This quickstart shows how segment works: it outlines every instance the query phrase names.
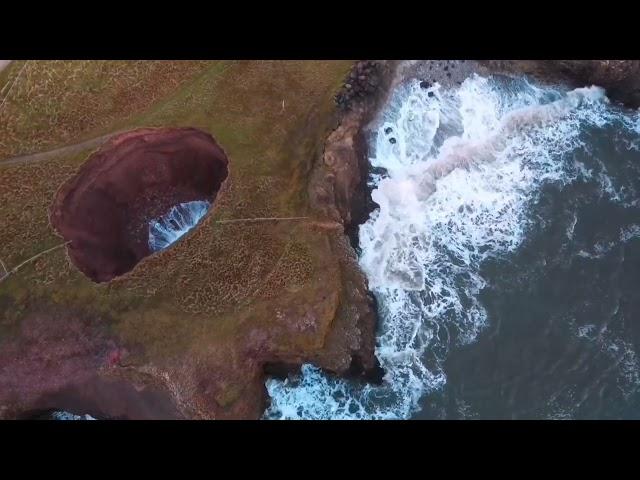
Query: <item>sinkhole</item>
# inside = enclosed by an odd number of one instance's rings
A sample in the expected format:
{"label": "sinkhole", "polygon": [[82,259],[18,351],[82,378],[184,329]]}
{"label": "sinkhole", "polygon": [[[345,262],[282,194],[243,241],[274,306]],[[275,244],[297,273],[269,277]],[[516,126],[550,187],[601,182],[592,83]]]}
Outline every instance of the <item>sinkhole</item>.
{"label": "sinkhole", "polygon": [[196,128],[159,128],[135,130],[114,136],[99,150],[90,156],[75,176],[62,186],[56,194],[50,213],[51,224],[67,242],[70,259],[76,267],[95,282],[106,282],[131,270],[146,256],[165,249],[196,225],[208,211],[228,174],[228,158],[212,136]]}

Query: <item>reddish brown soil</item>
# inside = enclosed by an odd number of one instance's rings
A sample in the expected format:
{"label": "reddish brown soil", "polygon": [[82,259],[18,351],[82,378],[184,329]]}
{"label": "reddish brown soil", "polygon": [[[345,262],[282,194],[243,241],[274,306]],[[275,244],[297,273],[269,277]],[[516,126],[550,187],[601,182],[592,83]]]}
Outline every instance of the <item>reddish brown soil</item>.
{"label": "reddish brown soil", "polygon": [[32,405],[33,410],[24,412],[17,418],[28,419],[36,417],[41,412],[60,410],[84,415],[88,414],[98,419],[125,420],[129,419],[152,420],[169,420],[182,418],[176,408],[171,402],[168,394],[159,389],[152,389],[147,386],[137,389],[129,380],[115,379],[106,379],[97,375],[80,382],[70,384],[57,391],[49,392],[36,400]]}
{"label": "reddish brown soil", "polygon": [[63,410],[81,414],[88,413],[97,418],[111,418],[168,419],[181,418],[169,393],[161,387],[142,381],[136,382],[121,377],[119,369],[126,366],[129,354],[108,331],[109,319],[75,310],[62,309],[49,305],[27,315],[20,324],[19,331],[14,340],[3,343],[0,354],[0,418],[29,418],[45,410]]}
{"label": "reddish brown soil", "polygon": [[140,129],[115,136],[85,162],[77,175],[59,190],[52,206],[50,216],[52,225],[70,244],[68,248],[72,262],[84,273],[96,282],[108,281],[131,270],[138,262],[151,253],[148,246],[148,222],[163,214],[178,203],[199,200],[213,201],[228,172],[228,160],[224,152],[209,134],[193,128],[162,128],[158,129]]}

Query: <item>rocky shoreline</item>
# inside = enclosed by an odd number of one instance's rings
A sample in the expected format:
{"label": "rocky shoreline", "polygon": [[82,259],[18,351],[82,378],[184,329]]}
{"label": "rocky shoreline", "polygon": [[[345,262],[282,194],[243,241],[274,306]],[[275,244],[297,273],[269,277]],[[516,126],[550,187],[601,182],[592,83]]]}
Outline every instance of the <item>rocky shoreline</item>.
{"label": "rocky shoreline", "polygon": [[334,98],[337,107],[334,120],[335,127],[327,137],[312,170],[308,187],[311,208],[340,227],[329,238],[330,248],[336,258],[340,259],[341,273],[344,279],[343,288],[345,295],[340,299],[338,309],[324,347],[308,360],[268,363],[265,370],[267,374],[279,378],[297,374],[300,370],[302,363],[312,363],[330,374],[377,383],[382,381],[383,372],[375,355],[375,338],[377,323],[377,308],[375,298],[369,290],[366,278],[359,267],[356,249],[358,244],[357,234],[359,225],[365,222],[374,208],[367,183],[369,172],[367,140],[367,127],[385,101],[397,62],[374,61],[360,61],[355,63],[345,78],[341,88]]}
{"label": "rocky shoreline", "polygon": [[[309,186],[309,194],[312,206],[325,216],[341,224],[349,242],[348,246],[342,237],[332,239],[332,248],[347,249],[348,264],[346,268],[353,279],[350,288],[358,301],[350,300],[353,310],[362,312],[356,328],[360,333],[359,349],[352,351],[352,364],[348,370],[331,368],[325,368],[325,362],[319,357],[314,363],[321,368],[338,375],[361,378],[374,383],[380,383],[384,374],[375,355],[375,336],[378,320],[376,300],[368,287],[368,283],[357,262],[358,230],[377,206],[371,198],[371,188],[368,183],[371,172],[368,147],[370,136],[375,130],[379,113],[398,84],[417,78],[425,84],[425,88],[436,82],[448,87],[460,83],[477,69],[476,62],[454,61],[398,61],[364,60],[356,62],[344,80],[342,87],[335,97],[337,112],[336,127],[327,138],[321,158],[314,169]],[[299,365],[287,368],[271,367],[270,372],[282,377],[298,370]]]}
{"label": "rocky shoreline", "polygon": [[[554,83],[567,83],[576,87],[599,83],[610,91],[612,99],[634,108],[640,97],[636,101],[635,82],[640,83],[640,74],[633,76],[639,62],[548,62],[505,62],[450,60],[426,60],[422,61],[360,61],[355,64],[335,98],[340,114],[338,125],[327,139],[321,161],[316,167],[310,185],[310,195],[313,205],[329,217],[343,224],[345,234],[349,237],[351,245],[349,256],[357,261],[358,227],[365,222],[376,206],[372,200],[368,179],[371,171],[368,159],[368,135],[375,129],[377,116],[393,90],[400,84],[419,79],[421,87],[428,88],[437,82],[445,88],[455,87],[474,74],[488,75],[495,74],[532,75],[540,81]],[[354,358],[359,360],[359,368],[352,372],[374,382],[380,382],[383,374],[374,355],[377,310],[374,297],[368,289],[367,281],[357,266],[358,278],[356,290],[367,298],[365,309],[371,310],[366,327],[360,329],[364,333],[363,346]],[[322,368],[322,362],[316,363]]]}

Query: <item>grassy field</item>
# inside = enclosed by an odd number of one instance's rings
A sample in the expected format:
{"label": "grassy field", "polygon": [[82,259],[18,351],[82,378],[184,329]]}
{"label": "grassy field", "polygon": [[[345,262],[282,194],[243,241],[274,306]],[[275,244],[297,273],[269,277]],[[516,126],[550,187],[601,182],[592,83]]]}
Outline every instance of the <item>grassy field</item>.
{"label": "grassy field", "polygon": [[179,88],[187,81],[210,66],[206,61],[74,61],[14,61],[0,75],[0,159],[20,155],[79,141],[105,132],[116,123],[127,121]]}
{"label": "grassy field", "polygon": [[[230,158],[230,176],[213,209],[198,228],[173,247],[142,261],[132,272],[106,285],[94,284],[70,265],[63,249],[43,257],[0,284],[0,310],[5,306],[0,335],[13,332],[23,313],[35,305],[53,304],[98,312],[111,319],[111,329],[127,344],[142,346],[139,361],[161,360],[184,351],[232,343],[256,330],[266,331],[286,350],[318,346],[319,332],[291,335],[281,313],[293,314],[315,304],[324,329],[329,329],[339,301],[342,281],[337,258],[332,254],[328,236],[335,235],[299,222],[266,222],[258,224],[219,224],[215,221],[225,219],[280,216],[315,216],[308,207],[307,184],[309,173],[334,122],[333,96],[352,63],[347,61],[214,61],[206,62],[28,62],[14,62],[0,74],[0,85],[6,85],[1,99],[17,79],[0,114],[0,158],[54,148],[113,131],[141,126],[192,126],[211,132]],[[90,151],[36,163],[0,167],[0,257],[9,267],[63,240],[49,226],[47,213],[55,191],[83,164]]]}

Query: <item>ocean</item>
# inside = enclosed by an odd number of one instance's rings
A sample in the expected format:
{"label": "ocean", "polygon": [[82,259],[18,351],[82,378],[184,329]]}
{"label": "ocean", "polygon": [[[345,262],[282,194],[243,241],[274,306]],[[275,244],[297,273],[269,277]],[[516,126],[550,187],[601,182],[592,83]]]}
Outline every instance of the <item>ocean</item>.
{"label": "ocean", "polygon": [[271,402],[264,419],[539,419],[640,418],[640,319],[640,115],[608,102],[605,91],[597,86],[575,89],[539,85],[526,78],[472,75],[460,84],[445,88],[437,83],[426,88],[418,80],[399,85],[392,94],[370,143],[372,200],[379,206],[359,229],[359,261],[378,303],[380,317],[376,353],[386,373],[382,385],[371,385],[333,377],[308,364],[297,378],[267,380]]}

